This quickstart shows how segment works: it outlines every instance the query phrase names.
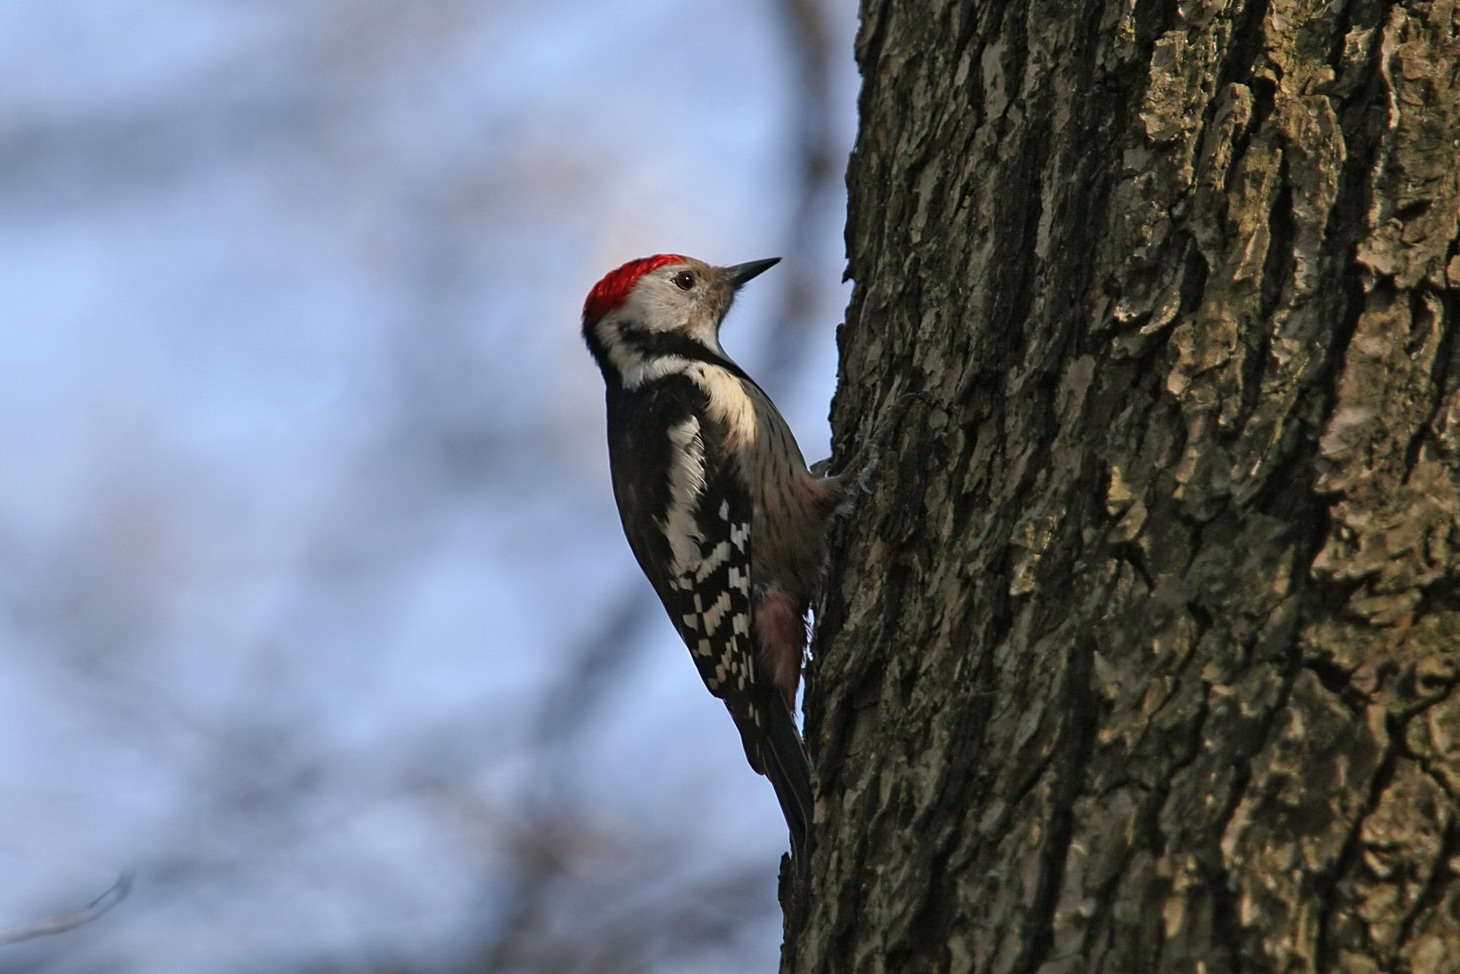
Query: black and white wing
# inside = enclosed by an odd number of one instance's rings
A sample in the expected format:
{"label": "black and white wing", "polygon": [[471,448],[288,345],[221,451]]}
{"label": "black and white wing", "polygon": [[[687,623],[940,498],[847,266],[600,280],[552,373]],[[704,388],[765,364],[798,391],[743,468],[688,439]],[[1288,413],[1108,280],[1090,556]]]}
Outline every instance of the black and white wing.
{"label": "black and white wing", "polygon": [[804,865],[812,813],[810,769],[793,716],[755,651],[751,568],[753,501],[725,446],[724,430],[706,416],[703,394],[691,383],[668,380],[634,394],[632,402],[620,403],[620,421],[609,428],[623,431],[610,446],[615,492],[629,544],[687,647],[707,688],[724,702],[739,730],[750,765],[771,780],[791,833],[794,858]]}

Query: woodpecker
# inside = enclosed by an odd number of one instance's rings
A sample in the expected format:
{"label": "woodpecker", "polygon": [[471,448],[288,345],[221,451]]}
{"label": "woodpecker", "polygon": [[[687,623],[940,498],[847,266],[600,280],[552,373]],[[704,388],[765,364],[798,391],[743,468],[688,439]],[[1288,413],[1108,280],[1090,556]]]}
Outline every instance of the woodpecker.
{"label": "woodpecker", "polygon": [[628,543],[690,653],[709,691],[724,702],[738,728],[750,766],[771,780],[790,831],[793,860],[803,869],[809,849],[812,806],[810,767],[794,718],[795,698],[807,642],[806,618],[822,564],[826,523],[843,495],[840,478],[812,475],[786,422],[768,396],[720,347],[719,328],[740,287],[778,262],[777,257],[720,268],[682,255],[661,254],[630,261],[605,275],[590,292],[583,307],[583,335],[606,383],[607,430],[613,490]]}

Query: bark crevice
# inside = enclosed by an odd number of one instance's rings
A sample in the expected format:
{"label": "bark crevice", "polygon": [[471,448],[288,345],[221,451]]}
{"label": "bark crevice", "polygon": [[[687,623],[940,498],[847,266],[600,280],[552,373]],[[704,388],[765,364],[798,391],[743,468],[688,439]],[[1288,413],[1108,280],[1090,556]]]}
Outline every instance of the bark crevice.
{"label": "bark crevice", "polygon": [[807,728],[819,775],[815,893],[795,923],[784,969],[814,974],[919,971],[1191,974],[1335,969],[1440,972],[1439,958],[1460,956],[1460,879],[1454,875],[1460,752],[1460,412],[1460,168],[1452,134],[1460,128],[1460,22],[1453,5],[1200,0],[1093,3],[1076,18],[1054,0],[921,6],[906,0],[863,0],[861,128],[848,177],[851,304],[841,336],[843,380],[832,411],[840,448],[878,404],[902,418],[887,429],[873,495],[837,533],[817,639]]}

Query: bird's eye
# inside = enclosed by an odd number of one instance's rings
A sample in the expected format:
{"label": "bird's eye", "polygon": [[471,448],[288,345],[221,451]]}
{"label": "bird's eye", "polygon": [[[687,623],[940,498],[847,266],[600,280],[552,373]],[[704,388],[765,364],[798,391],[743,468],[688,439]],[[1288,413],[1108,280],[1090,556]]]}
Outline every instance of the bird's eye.
{"label": "bird's eye", "polygon": [[674,276],[673,283],[682,290],[690,290],[695,285],[695,279],[693,274],[687,271],[683,271]]}

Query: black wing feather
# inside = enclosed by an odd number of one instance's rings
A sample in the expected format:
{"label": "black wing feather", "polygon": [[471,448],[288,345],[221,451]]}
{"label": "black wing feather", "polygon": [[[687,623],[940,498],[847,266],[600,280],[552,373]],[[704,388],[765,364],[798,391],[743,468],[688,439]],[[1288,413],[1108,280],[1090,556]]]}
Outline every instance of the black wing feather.
{"label": "black wing feather", "polygon": [[[747,759],[756,771],[770,778],[791,833],[794,858],[803,865],[808,849],[812,810],[810,768],[794,718],[773,682],[760,669],[754,647],[750,570],[753,503],[724,448],[724,430],[707,417],[704,393],[688,379],[669,377],[632,392],[609,390],[610,460],[616,497],[628,542],[691,654],[707,688],[724,702],[740,732]],[[673,492],[667,479],[649,473],[669,470],[673,446],[663,433],[693,417],[699,425],[704,484],[691,513],[699,534],[697,557],[678,576],[666,567],[674,562],[664,525],[648,513],[668,510]]]}

